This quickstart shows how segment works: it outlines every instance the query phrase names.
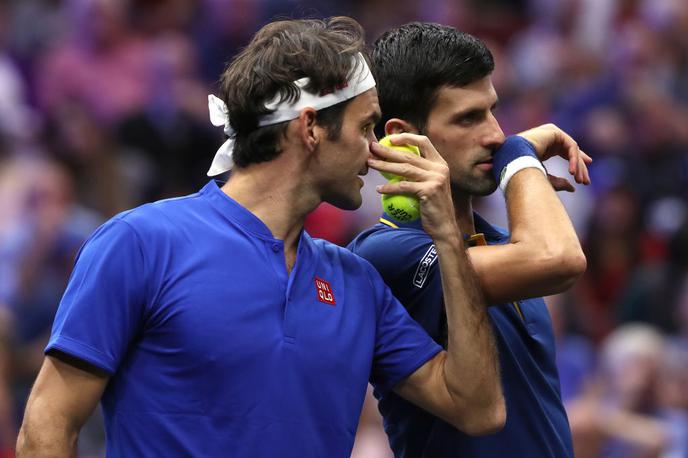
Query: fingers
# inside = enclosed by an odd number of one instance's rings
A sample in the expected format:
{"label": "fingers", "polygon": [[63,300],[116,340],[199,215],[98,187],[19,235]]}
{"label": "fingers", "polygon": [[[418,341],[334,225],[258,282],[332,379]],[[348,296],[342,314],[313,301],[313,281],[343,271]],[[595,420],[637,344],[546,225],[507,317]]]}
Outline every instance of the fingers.
{"label": "fingers", "polygon": [[434,198],[440,189],[445,189],[448,194],[449,169],[446,163],[437,152],[427,137],[411,134],[401,134],[390,137],[392,145],[414,145],[418,147],[423,157],[385,147],[376,142],[372,143],[370,148],[373,155],[368,161],[368,166],[381,172],[386,172],[403,177],[403,181],[394,181],[378,187],[377,192],[384,194],[400,194],[415,195],[422,201],[427,198]]}
{"label": "fingers", "polygon": [[569,172],[574,178],[577,183],[588,185],[590,182],[589,173],[586,165],[592,163],[592,158],[580,149],[580,148],[576,141],[569,135],[558,127],[553,126],[561,137],[561,140],[566,150],[566,154],[559,154],[563,157],[568,158],[569,164]]}
{"label": "fingers", "polygon": [[580,155],[586,165],[592,164],[593,160],[591,157],[581,150],[580,151]]}
{"label": "fingers", "polygon": [[393,181],[376,187],[376,191],[381,194],[399,194],[413,196],[419,196],[423,188],[422,183],[418,182],[404,181]]}
{"label": "fingers", "polygon": [[582,183],[585,176],[584,165],[578,155],[577,153],[575,156],[571,156],[569,160],[569,167],[571,170],[571,163],[574,162],[575,164],[574,172],[570,173],[575,177],[574,178],[577,183]]}
{"label": "fingers", "polygon": [[575,188],[567,179],[549,174],[547,176],[550,183],[555,191],[559,192],[560,191],[575,192]]}
{"label": "fingers", "polygon": [[[407,180],[416,181],[421,181],[431,179],[436,172],[433,170],[428,170],[420,166],[405,162],[392,162],[389,160],[384,160],[372,158],[368,158],[368,166],[373,169],[381,172],[385,172],[400,176]],[[400,153],[408,156],[412,156],[411,154],[405,153]]]}
{"label": "fingers", "polygon": [[589,185],[591,182],[588,169],[584,159],[581,157],[579,160],[579,170],[581,171],[582,177],[580,183],[587,185]]}
{"label": "fingers", "polygon": [[[422,179],[422,176],[415,177],[416,171],[411,169],[416,168],[430,171],[443,172],[447,167],[446,163],[436,150],[427,137],[413,134],[400,134],[389,137],[392,144],[401,146],[402,145],[410,144],[418,147],[421,153],[421,156],[385,147],[376,142],[371,143],[370,149],[374,156],[369,162],[369,165],[377,170],[392,173],[412,179]],[[406,168],[402,168],[388,167],[388,164],[402,164]],[[381,162],[387,162],[387,165]]]}
{"label": "fingers", "polygon": [[565,137],[566,151],[565,155],[560,154],[560,156],[568,158],[569,164],[569,172],[575,179],[577,183],[586,185],[590,184],[589,172],[586,165],[592,163],[592,158],[580,149],[577,143],[569,136],[562,131],[562,133]]}
{"label": "fingers", "polygon": [[570,136],[566,135],[572,143],[567,142],[567,153],[569,164],[569,173],[575,177],[577,183],[586,184],[590,184],[589,174],[587,169],[587,165],[592,163],[592,158],[580,149],[578,145]]}
{"label": "fingers", "polygon": [[582,177],[582,173],[579,169],[579,158],[581,152],[577,143],[573,138],[560,128],[552,124],[549,124],[545,126],[554,132],[554,138],[550,144],[548,150],[553,149],[551,156],[556,155],[568,160],[569,164],[569,173],[576,178],[577,183]]}
{"label": "fingers", "polygon": [[[437,176],[437,179],[432,179],[424,181],[392,181],[376,187],[376,191],[381,194],[397,194],[413,196],[417,197],[422,204],[421,209],[422,212],[429,210],[424,204],[429,204],[435,208],[434,213],[438,208],[453,209],[451,194],[446,182]],[[444,200],[445,204],[437,204]]]}
{"label": "fingers", "polygon": [[385,148],[378,144],[371,144],[371,152],[380,158],[369,158],[368,163],[370,167],[378,170],[393,173],[406,178],[402,180],[393,180],[383,185],[376,187],[377,192],[383,194],[392,194],[411,195],[417,197],[420,203],[420,211],[423,228],[434,239],[447,236],[454,238],[457,232],[450,185],[449,168],[426,137],[410,135],[398,135],[391,143],[395,145],[408,144],[418,146],[424,157]]}
{"label": "fingers", "polygon": [[418,147],[421,153],[421,156],[435,162],[445,162],[439,154],[430,141],[427,136],[420,135],[409,133],[402,133],[400,134],[396,134],[389,137],[391,144],[399,146],[409,144]]}
{"label": "fingers", "polygon": [[590,184],[590,179],[587,165],[592,163],[592,159],[589,155],[582,151],[576,141],[568,134],[554,124],[548,124],[526,131],[528,136],[538,138],[538,145],[544,147],[544,151],[539,151],[538,155],[542,161],[546,160],[553,156],[557,155],[568,161],[568,171],[574,178],[577,183],[586,185]]}
{"label": "fingers", "polygon": [[575,174],[572,174],[576,182],[580,184],[588,185],[591,183],[588,169],[584,158],[579,156],[578,161],[578,165]]}
{"label": "fingers", "polygon": [[[583,157],[578,157],[578,165],[575,172],[572,175],[576,183],[587,185],[591,183],[589,172],[587,166]],[[575,190],[570,182],[564,178],[555,176],[548,174],[548,177],[552,185],[556,191],[567,191],[574,192]]]}

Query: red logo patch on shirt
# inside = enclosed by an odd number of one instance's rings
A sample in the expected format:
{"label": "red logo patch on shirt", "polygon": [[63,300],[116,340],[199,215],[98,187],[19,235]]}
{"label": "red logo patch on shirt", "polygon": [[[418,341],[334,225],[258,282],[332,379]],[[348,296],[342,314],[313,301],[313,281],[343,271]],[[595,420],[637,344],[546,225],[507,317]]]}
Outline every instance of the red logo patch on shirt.
{"label": "red logo patch on shirt", "polygon": [[317,291],[318,301],[331,305],[335,305],[336,304],[335,300],[330,283],[315,276],[315,283]]}

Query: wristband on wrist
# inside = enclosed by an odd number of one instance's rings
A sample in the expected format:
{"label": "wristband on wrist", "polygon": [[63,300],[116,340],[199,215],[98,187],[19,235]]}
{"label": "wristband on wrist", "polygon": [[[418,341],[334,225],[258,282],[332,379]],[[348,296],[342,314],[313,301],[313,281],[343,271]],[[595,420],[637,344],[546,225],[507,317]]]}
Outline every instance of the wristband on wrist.
{"label": "wristband on wrist", "polygon": [[546,175],[546,171],[537,157],[534,148],[530,142],[524,138],[519,136],[509,136],[506,140],[493,154],[493,172],[495,179],[499,184],[500,189],[505,192],[509,181],[517,172],[525,168],[538,168]]}
{"label": "wristband on wrist", "polygon": [[536,168],[542,171],[545,176],[548,176],[543,166],[539,160],[530,156],[521,156],[510,162],[504,169],[500,183],[499,181],[499,186],[503,193],[505,193],[510,179],[518,172],[526,168]]}

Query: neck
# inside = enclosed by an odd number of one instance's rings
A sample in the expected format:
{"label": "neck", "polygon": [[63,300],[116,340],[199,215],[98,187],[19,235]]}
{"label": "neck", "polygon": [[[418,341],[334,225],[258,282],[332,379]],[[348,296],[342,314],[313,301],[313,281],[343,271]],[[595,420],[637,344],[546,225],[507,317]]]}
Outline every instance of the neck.
{"label": "neck", "polygon": [[224,192],[261,220],[269,229],[275,238],[284,241],[286,252],[295,252],[306,215],[320,203],[320,199],[304,181],[303,176],[296,165],[284,159],[284,151],[279,157],[271,161],[252,165],[244,169],[235,169],[232,173],[229,180],[222,188]]}
{"label": "neck", "polygon": [[467,235],[472,235],[476,232],[475,227],[472,206],[471,196],[461,193],[453,192],[453,198],[454,206],[457,223],[462,234]]}

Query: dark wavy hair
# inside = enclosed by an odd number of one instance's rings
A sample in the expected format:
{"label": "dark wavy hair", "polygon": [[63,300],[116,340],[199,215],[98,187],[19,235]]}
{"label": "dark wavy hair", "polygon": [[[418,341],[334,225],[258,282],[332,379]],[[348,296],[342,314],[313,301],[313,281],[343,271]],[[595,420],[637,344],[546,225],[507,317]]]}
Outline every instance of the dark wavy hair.
{"label": "dark wavy hair", "polygon": [[[231,62],[221,76],[220,85],[220,96],[227,105],[231,124],[236,133],[236,141],[233,156],[236,166],[241,168],[253,163],[269,161],[280,155],[280,139],[286,131],[287,122],[263,127],[258,126],[259,118],[271,112],[264,105],[275,97],[279,97],[281,101],[294,101],[300,92],[293,81],[308,76],[311,83],[305,88],[310,92],[323,92],[328,91],[345,82],[352,69],[352,57],[364,49],[364,33],[359,23],[349,17],[334,17],[327,20],[286,20],[270,23],[259,30],[248,45]],[[344,109],[349,101],[345,101],[317,112],[317,123],[328,128],[328,137],[335,139],[339,136]]]}

